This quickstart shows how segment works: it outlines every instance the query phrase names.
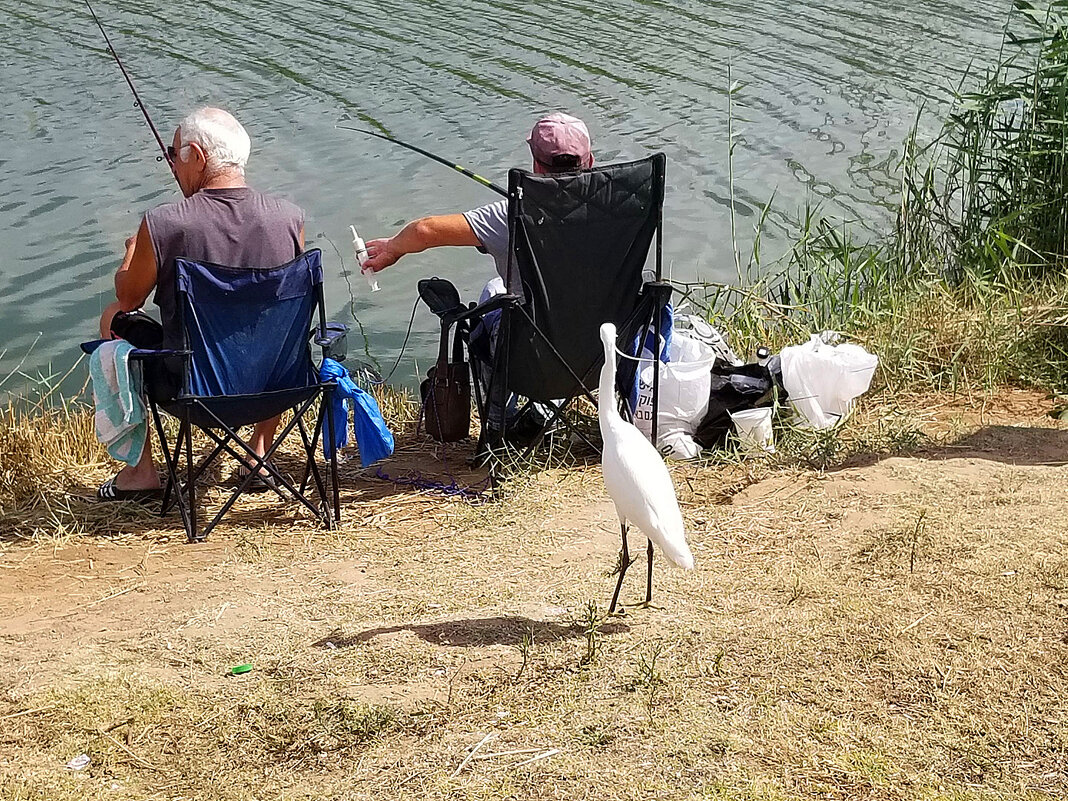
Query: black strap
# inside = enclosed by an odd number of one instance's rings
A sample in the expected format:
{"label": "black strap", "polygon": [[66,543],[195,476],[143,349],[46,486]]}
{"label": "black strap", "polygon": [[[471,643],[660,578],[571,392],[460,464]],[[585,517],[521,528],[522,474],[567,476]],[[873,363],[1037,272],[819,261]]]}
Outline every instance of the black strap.
{"label": "black strap", "polygon": [[461,322],[457,322],[453,342],[452,362],[456,364],[462,364],[465,362],[464,355],[464,340],[462,336],[465,323]]}
{"label": "black strap", "polygon": [[441,324],[439,339],[439,348],[437,362],[436,362],[440,370],[448,361],[448,344],[449,324],[443,320]]}

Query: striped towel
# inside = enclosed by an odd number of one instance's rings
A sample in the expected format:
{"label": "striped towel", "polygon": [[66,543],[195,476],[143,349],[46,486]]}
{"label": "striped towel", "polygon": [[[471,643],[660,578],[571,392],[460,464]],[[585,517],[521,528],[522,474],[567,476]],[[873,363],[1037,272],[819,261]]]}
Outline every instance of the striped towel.
{"label": "striped towel", "polygon": [[141,397],[141,365],[130,361],[129,356],[134,347],[124,340],[113,340],[103,344],[92,353],[89,363],[95,408],[95,424],[97,437],[104,444],[112,457],[129,465],[137,464],[143,452],[147,436],[147,423],[144,403]]}

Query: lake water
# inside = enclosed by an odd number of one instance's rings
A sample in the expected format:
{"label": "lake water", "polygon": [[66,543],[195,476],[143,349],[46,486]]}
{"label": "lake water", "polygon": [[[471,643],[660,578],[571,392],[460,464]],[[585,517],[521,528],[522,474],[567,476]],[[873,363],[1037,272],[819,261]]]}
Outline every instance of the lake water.
{"label": "lake water", "polygon": [[[334,128],[342,120],[377,123],[393,135],[454,159],[503,184],[509,167],[530,165],[524,137],[539,113],[564,109],[588,120],[600,163],[663,151],[668,158],[664,265],[676,279],[731,280],[734,274],[728,210],[727,69],[740,84],[736,126],[743,129],[734,164],[741,235],[774,191],[777,226],[812,200],[827,211],[878,228],[887,222],[899,144],[923,104],[933,128],[968,65],[982,66],[994,57],[1008,3],[983,0],[841,0],[541,2],[530,0],[331,2],[327,0],[198,0],[186,3],[100,0],[95,6],[167,142],[182,113],[208,101],[233,110],[253,136],[250,183],[288,197],[307,209],[307,239],[326,253],[328,303],[334,319],[349,321],[352,307],[368,332],[370,352],[387,368],[399,352],[420,276],[451,277],[470,299],[493,271],[491,259],[468,249],[447,249],[411,256],[381,275],[382,290],[372,296],[356,274],[351,298],[341,270],[353,268],[347,228],[355,222],[366,239],[390,234],[412,217],[470,209],[497,197],[474,182],[397,146]],[[0,314],[0,379],[18,366],[31,377],[65,370],[77,358],[77,342],[93,335],[100,310],[112,298],[112,274],[144,210],[178,195],[148,131],[84,6],[47,0],[4,0],[0,5],[0,70],[5,108],[0,117]],[[435,321],[422,306],[396,380],[410,385],[434,354]],[[3,388],[26,387],[30,379],[15,377]]]}

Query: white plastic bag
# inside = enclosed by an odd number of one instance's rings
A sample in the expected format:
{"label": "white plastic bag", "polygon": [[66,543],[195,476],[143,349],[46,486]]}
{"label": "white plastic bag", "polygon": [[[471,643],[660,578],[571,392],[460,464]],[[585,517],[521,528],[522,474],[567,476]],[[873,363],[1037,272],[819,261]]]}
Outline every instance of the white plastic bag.
{"label": "white plastic bag", "polygon": [[[706,345],[675,330],[672,337],[668,363],[661,363],[658,402],[657,448],[675,458],[687,459],[697,456],[702,448],[693,440],[693,434],[707,411],[711,382],[711,369],[715,354]],[[651,439],[652,421],[652,391],[654,364],[644,362],[638,374],[639,382],[638,403],[633,422],[647,438]]]}
{"label": "white plastic bag", "polygon": [[682,329],[685,335],[702,343],[709,347],[716,358],[731,366],[740,366],[745,363],[734,353],[727,340],[727,336],[701,318],[695,315],[678,315],[676,319],[676,325],[675,332],[679,331],[678,323],[689,327]]}
{"label": "white plastic bag", "polygon": [[851,410],[854,399],[869,389],[879,358],[867,352],[863,347],[854,344],[828,345],[817,335],[813,335],[808,343],[784,348],[780,353],[784,388],[803,422],[819,430],[833,426]]}

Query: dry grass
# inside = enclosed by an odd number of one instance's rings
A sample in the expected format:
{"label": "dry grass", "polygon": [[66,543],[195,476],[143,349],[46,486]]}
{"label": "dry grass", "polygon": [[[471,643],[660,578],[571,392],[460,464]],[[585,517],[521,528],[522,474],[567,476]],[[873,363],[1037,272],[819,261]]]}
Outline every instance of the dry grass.
{"label": "dry grass", "polygon": [[[1064,606],[1068,606],[1068,564],[1061,521],[1068,512],[1064,469],[1050,465],[1068,445],[1065,433],[1038,420],[1038,395],[1009,393],[972,404],[947,398],[865,406],[835,448],[786,442],[787,458],[674,468],[698,566],[692,574],[658,567],[654,608],[603,619],[619,537],[596,467],[578,462],[516,476],[502,504],[473,505],[367,481],[354,465],[345,465],[345,527],[330,535],[269,498],[241,505],[206,547],[184,547],[177,523],[134,510],[93,531],[108,537],[42,536],[0,544],[0,799],[495,798],[933,799],[1056,798],[1068,793],[1068,716]],[[426,466],[436,458],[410,437],[402,442],[401,462]],[[624,601],[639,598],[644,570],[640,558],[624,587]],[[62,767],[81,752],[92,760],[82,773]],[[252,662],[252,673],[228,678],[229,667]],[[445,467],[463,461],[452,448]]]}

